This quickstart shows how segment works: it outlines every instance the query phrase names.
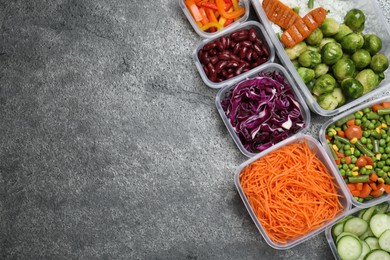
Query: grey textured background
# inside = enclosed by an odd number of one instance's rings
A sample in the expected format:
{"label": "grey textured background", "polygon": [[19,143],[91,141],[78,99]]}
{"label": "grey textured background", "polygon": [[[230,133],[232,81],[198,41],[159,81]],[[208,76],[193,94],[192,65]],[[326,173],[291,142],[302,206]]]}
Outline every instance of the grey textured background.
{"label": "grey textured background", "polygon": [[[200,39],[193,30],[176,1],[94,0],[0,0],[0,259],[275,259],[332,259],[331,253],[323,233],[290,250],[277,251],[267,245],[251,220],[234,187],[233,178],[236,167],[246,160],[236,147],[217,113],[214,103],[216,90],[207,87],[202,81],[191,59],[191,53]],[[314,115],[312,133],[316,134],[322,118]],[[390,13],[389,2],[379,1],[387,18]],[[251,9],[251,19],[256,19]]]}

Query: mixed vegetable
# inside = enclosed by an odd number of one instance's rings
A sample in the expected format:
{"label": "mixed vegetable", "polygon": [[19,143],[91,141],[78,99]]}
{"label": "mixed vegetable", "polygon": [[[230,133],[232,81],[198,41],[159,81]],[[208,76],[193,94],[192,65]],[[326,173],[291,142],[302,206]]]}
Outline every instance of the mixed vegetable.
{"label": "mixed vegetable", "polygon": [[390,259],[390,212],[388,212],[389,204],[385,202],[360,211],[355,215],[345,217],[344,219],[337,223],[332,228],[332,236],[336,246],[339,257],[343,260],[358,260],[362,259],[369,260],[379,259],[388,260]]}
{"label": "mixed vegetable", "polygon": [[384,102],[364,109],[341,119],[337,121],[326,130],[326,136],[329,147],[335,161],[338,166],[340,173],[343,177],[351,193],[357,201],[362,202],[378,197],[390,192],[390,102]]}
{"label": "mixed vegetable", "polygon": [[243,16],[245,12],[245,8],[240,5],[238,0],[185,0],[185,5],[191,14],[197,24],[202,31],[210,32],[214,32],[219,30],[231,24],[242,16]]}
{"label": "mixed vegetable", "polygon": [[330,17],[325,18],[322,24],[311,33],[305,40],[300,42],[292,47],[286,47],[285,50],[288,56],[296,68],[298,73],[317,101],[319,106],[326,110],[333,110],[338,107],[343,105],[349,100],[358,98],[374,89],[384,78],[384,72],[389,66],[388,58],[384,54],[379,53],[382,47],[382,41],[376,34],[363,34],[365,19],[364,13],[358,9],[352,9],[345,15],[343,24],[339,24],[336,20]]}

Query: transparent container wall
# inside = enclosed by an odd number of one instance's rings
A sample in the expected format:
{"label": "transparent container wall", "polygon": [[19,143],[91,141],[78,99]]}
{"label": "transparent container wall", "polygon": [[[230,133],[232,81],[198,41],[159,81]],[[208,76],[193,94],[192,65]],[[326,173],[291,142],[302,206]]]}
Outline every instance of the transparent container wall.
{"label": "transparent container wall", "polygon": [[228,30],[231,30],[238,26],[247,20],[249,16],[250,8],[249,0],[241,0],[238,2],[240,6],[245,8],[245,12],[243,16],[238,19],[228,26],[222,29],[215,32],[206,32],[201,30],[192,16],[185,4],[185,0],[179,0],[179,4],[188,20],[193,28],[197,34],[203,38],[210,38],[217,37],[223,34]]}
{"label": "transparent container wall", "polygon": [[[338,254],[336,245],[332,235],[332,230],[333,226],[337,223],[334,223],[334,224],[328,227],[325,231],[325,235],[328,243],[333,254],[335,259],[337,260],[341,260],[341,259]],[[362,208],[354,207],[356,208],[351,209],[346,216],[357,216],[357,215]],[[380,202],[377,203],[372,206],[380,204]],[[390,204],[390,201],[388,201],[386,202]]]}
{"label": "transparent container wall", "polygon": [[[376,89],[355,100],[350,101],[334,110],[325,110],[320,107],[309,90],[300,77],[291,61],[289,59],[285,51],[283,46],[277,37],[272,27],[271,23],[268,19],[261,5],[262,0],[251,0],[253,6],[257,15],[264,26],[274,44],[276,53],[278,56],[281,62],[289,71],[304,95],[310,110],[320,115],[327,116],[332,116],[338,114],[364,102],[379,94],[390,91],[386,86],[390,81],[390,69],[385,70],[385,78]],[[366,17],[365,29],[364,29],[363,34],[373,33],[378,35],[382,40],[382,48],[380,52],[390,58],[390,29],[386,19],[384,17],[381,10],[376,2],[371,0],[351,0],[350,3],[351,8],[358,8],[362,10]]]}
{"label": "transparent container wall", "polygon": [[[381,103],[385,101],[390,101],[390,96],[386,96],[379,99],[373,100],[367,103],[362,104],[333,118],[324,123],[319,132],[319,139],[322,144],[324,149],[330,158],[332,158],[333,158],[329,147],[327,144],[326,135],[326,131],[328,127],[334,124],[339,120],[345,117],[365,108],[373,106],[373,105]],[[358,207],[363,208],[369,207],[373,205],[390,199],[390,195],[388,194],[383,195],[380,197],[369,200],[365,202],[360,202],[355,199],[348,190],[348,194],[353,205]],[[339,176],[341,176],[336,164],[334,160],[332,159],[332,163],[334,167],[336,167]],[[347,188],[347,187],[344,181],[342,184]],[[388,88],[390,85],[383,85]]]}
{"label": "transparent container wall", "polygon": [[[257,77],[259,72],[275,72],[279,73],[284,76],[286,80],[290,85],[292,89],[296,99],[300,104],[300,108],[305,124],[305,125],[298,133],[304,132],[309,127],[310,123],[310,111],[307,106],[304,100],[296,86],[294,82],[288,73],[281,65],[274,63],[269,63],[261,66],[260,70],[256,71],[249,75],[247,79]],[[237,84],[232,84],[234,85],[223,87],[225,88],[220,89],[216,96],[216,100],[215,101],[217,109],[221,117],[231,136],[239,149],[242,153],[248,157],[252,157],[259,153],[253,153],[246,150],[244,146],[235,132],[221,105],[221,102],[229,91],[233,89]]]}
{"label": "transparent container wall", "polygon": [[[265,64],[273,62],[275,57],[275,51],[273,45],[264,28],[260,23],[253,21],[249,21],[239,25],[239,26],[234,28],[230,28],[218,37],[205,40],[202,41],[198,44],[193,53],[193,59],[200,75],[202,79],[206,85],[212,88],[221,88],[228,85],[231,85],[238,82],[247,77],[252,73],[260,71]],[[255,28],[260,38],[263,42],[268,47],[269,53],[269,57],[267,61],[261,65],[254,68],[244,73],[238,75],[227,80],[225,80],[219,83],[212,82],[207,76],[203,69],[200,61],[198,57],[198,52],[208,43],[216,40],[223,36],[227,36],[231,34],[236,31],[244,29],[249,29],[251,28]]]}
{"label": "transparent container wall", "polygon": [[[337,221],[344,217],[351,209],[351,204],[347,194],[348,192],[344,186],[339,184],[343,181],[331,162],[329,157],[323,149],[319,142],[311,136],[303,134],[299,134],[291,137],[270,148],[241,164],[236,172],[234,179],[236,187],[243,202],[256,226],[267,243],[273,248],[282,250],[289,249],[307,240],[324,231],[328,226],[332,225]],[[306,139],[310,148],[316,152],[318,158],[323,162],[331,176],[335,176],[334,180],[338,187],[337,193],[340,195],[340,202],[344,209],[343,211],[336,215],[334,219],[329,221],[319,228],[301,236],[289,241],[285,244],[276,243],[270,239],[253,210],[240,184],[240,179],[239,181],[240,174],[245,167],[260,158],[275,150],[276,150],[286,145],[298,142],[302,142]]]}

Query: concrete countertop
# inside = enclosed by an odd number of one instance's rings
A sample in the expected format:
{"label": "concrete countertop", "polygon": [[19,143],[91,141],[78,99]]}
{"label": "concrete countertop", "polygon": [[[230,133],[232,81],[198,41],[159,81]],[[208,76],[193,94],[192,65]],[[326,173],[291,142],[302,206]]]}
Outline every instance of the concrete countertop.
{"label": "concrete countertop", "polygon": [[[252,222],[234,186],[233,176],[237,167],[246,160],[234,144],[215,108],[214,101],[217,90],[206,87],[199,75],[190,56],[200,38],[193,30],[176,1],[72,0],[29,1],[17,0],[0,0],[0,259],[275,259],[332,259],[332,255],[323,233],[290,250],[278,251],[268,246]],[[316,134],[324,118],[312,114],[312,134]],[[388,1],[378,1],[386,17],[390,17],[390,5]],[[250,19],[257,20],[252,9]]]}

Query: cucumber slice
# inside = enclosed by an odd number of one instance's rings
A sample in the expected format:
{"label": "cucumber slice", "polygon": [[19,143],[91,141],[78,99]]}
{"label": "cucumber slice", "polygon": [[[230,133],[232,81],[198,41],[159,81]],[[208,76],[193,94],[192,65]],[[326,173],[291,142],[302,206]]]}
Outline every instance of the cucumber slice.
{"label": "cucumber slice", "polygon": [[360,210],[357,216],[357,217],[362,218],[364,213],[365,213],[367,209],[362,209],[364,210]]}
{"label": "cucumber slice", "polygon": [[389,204],[387,202],[383,202],[385,203],[382,203],[376,206],[375,213],[376,214],[381,214],[386,213],[389,207]]}
{"label": "cucumber slice", "polygon": [[355,234],[356,236],[360,236],[364,234],[367,230],[369,226],[368,222],[362,219],[357,217],[353,217],[345,222],[344,225],[344,232],[349,232]]}
{"label": "cucumber slice", "polygon": [[371,250],[367,243],[365,241],[361,241],[362,245],[362,252],[358,259],[356,260],[364,260],[365,257]]}
{"label": "cucumber slice", "polygon": [[343,231],[344,226],[344,222],[341,222],[337,223],[337,224],[333,226],[332,231],[333,237],[335,238],[339,236]]}
{"label": "cucumber slice", "polygon": [[349,232],[342,232],[336,239],[336,245],[342,237],[347,236],[352,236],[357,239],[359,239],[359,237]]}
{"label": "cucumber slice", "polygon": [[370,227],[373,233],[376,237],[380,237],[380,236],[385,230],[390,229],[390,216],[389,216],[386,214],[377,214],[373,216],[370,221]]}
{"label": "cucumber slice", "polygon": [[367,237],[364,241],[368,244],[371,250],[380,249],[378,238],[374,237]]}
{"label": "cucumber slice", "polygon": [[370,227],[368,227],[367,231],[363,234],[360,236],[358,237],[362,240],[363,240],[368,237],[374,236],[374,234],[372,232]]}
{"label": "cucumber slice", "polygon": [[361,241],[357,238],[353,236],[346,235],[341,238],[337,244],[337,251],[341,259],[346,260],[353,260],[359,258],[362,252],[362,245]]}
{"label": "cucumber slice", "polygon": [[363,215],[362,218],[363,219],[368,222],[369,222],[371,218],[374,214],[376,207],[377,206],[373,206],[373,207],[368,208]]}
{"label": "cucumber slice", "polygon": [[377,249],[372,251],[368,254],[367,253],[365,260],[390,260],[390,254],[383,250]]}
{"label": "cucumber slice", "polygon": [[378,240],[380,248],[388,252],[390,252],[390,229],[382,233]]}

